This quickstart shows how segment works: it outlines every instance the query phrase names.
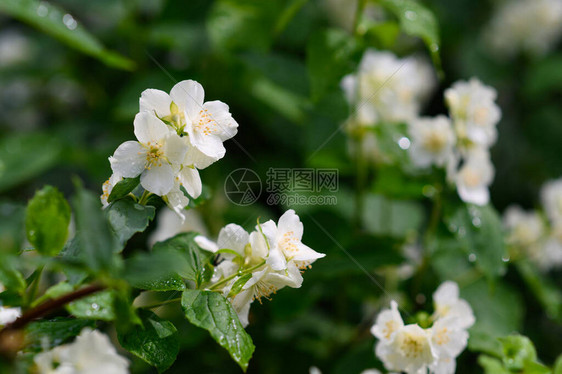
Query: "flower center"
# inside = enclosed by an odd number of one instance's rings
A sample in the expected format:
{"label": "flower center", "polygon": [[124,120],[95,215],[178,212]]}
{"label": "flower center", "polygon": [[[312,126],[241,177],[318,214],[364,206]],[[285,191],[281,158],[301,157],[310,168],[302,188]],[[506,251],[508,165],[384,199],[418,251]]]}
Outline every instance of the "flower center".
{"label": "flower center", "polygon": [[162,149],[162,145],[159,142],[155,141],[153,142],[149,142],[145,145],[142,145],[147,149],[146,158],[146,169],[150,170],[151,168],[156,166],[158,167],[162,166],[162,159],[164,159],[164,153]]}
{"label": "flower center", "polygon": [[474,169],[470,168],[465,168],[462,172],[462,178],[466,186],[471,187],[476,187],[480,185],[482,181],[482,179],[479,173],[477,173]]}
{"label": "flower center", "polygon": [[186,122],[185,116],[184,112],[179,110],[178,106],[173,102],[170,105],[170,115],[160,118],[164,122],[174,128],[179,136],[183,133]]}
{"label": "flower center", "polygon": [[199,113],[199,118],[194,125],[195,130],[205,135],[210,135],[215,133],[217,129],[217,123],[212,118],[210,114],[207,109],[202,109]]}
{"label": "flower center", "polygon": [[448,334],[448,328],[446,327],[442,327],[438,332],[435,337],[435,341],[437,344],[441,346],[449,343],[450,339],[449,335]]}
{"label": "flower center", "polygon": [[424,349],[424,343],[421,338],[421,337],[409,335],[405,335],[402,339],[399,345],[401,350],[407,358],[415,358],[420,357]]}
{"label": "flower center", "polygon": [[447,140],[445,134],[436,131],[432,131],[426,138],[424,142],[424,145],[426,149],[434,153],[440,152],[446,144]]}

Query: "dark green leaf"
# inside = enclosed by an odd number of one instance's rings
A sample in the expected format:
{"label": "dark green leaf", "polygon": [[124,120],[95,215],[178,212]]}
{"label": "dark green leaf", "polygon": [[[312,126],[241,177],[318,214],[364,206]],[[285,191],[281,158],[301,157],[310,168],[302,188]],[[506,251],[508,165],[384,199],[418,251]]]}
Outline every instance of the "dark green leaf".
{"label": "dark green leaf", "polygon": [[67,342],[72,338],[80,334],[81,330],[86,327],[94,328],[96,322],[82,319],[64,318],[59,317],[54,319],[35,322],[30,323],[26,328],[26,341],[30,343],[26,348],[27,351],[37,352],[57,346]]}
{"label": "dark green leaf", "polygon": [[109,225],[101,208],[101,203],[99,197],[90,192],[86,191],[82,187],[78,187],[75,195],[72,199],[72,203],[76,220],[76,235],[78,247],[78,251],[77,256],[88,266],[94,271],[107,270],[113,267],[114,261],[114,253],[120,248],[117,244]]}
{"label": "dark green leaf", "polygon": [[169,291],[176,290],[180,291],[186,288],[183,279],[177,274],[181,268],[180,264],[184,262],[184,256],[176,252],[156,251],[148,254],[139,254],[125,261],[125,270],[123,277],[135,288],[146,290],[161,291]]}
{"label": "dark green leaf", "polygon": [[231,356],[240,366],[245,371],[255,348],[250,337],[243,328],[236,313],[230,303],[221,295],[215,292],[194,290],[187,290],[183,292],[181,303],[187,318],[193,325],[206,329],[217,342],[229,352]]}
{"label": "dark green leaf", "polygon": [[19,272],[15,266],[15,259],[11,257],[5,256],[0,259],[0,283],[8,290],[21,294],[25,292],[27,286],[24,278],[20,271]]}
{"label": "dark green leaf", "polygon": [[414,0],[381,0],[381,5],[394,14],[399,19],[402,30],[409,35],[419,37],[424,41],[432,56],[434,63],[439,70],[440,68],[440,59],[439,55],[440,41],[438,23],[433,13],[423,5]]}
{"label": "dark green leaf", "polygon": [[153,252],[162,251],[169,251],[182,254],[183,262],[179,271],[179,275],[185,279],[195,282],[198,288],[206,280],[208,272],[205,265],[208,264],[215,255],[208,251],[203,250],[196,245],[194,238],[199,234],[191,232],[189,233],[182,233],[165,241],[156,243],[153,248]]}
{"label": "dark green leaf", "polygon": [[145,310],[139,310],[139,314],[142,322],[142,327],[135,328],[124,334],[118,334],[119,342],[125,349],[144,360],[149,364],[156,367],[160,373],[171,367],[179,352],[179,343],[177,330],[171,322],[162,319],[152,312]]}
{"label": "dark green leaf", "polygon": [[516,266],[522,277],[531,290],[533,295],[538,299],[545,309],[548,316],[553,319],[562,320],[562,292],[551,282],[549,278],[545,276],[531,263],[527,261],[518,261]]}
{"label": "dark green leaf", "polygon": [[114,52],[106,50],[101,43],[70,16],[69,18],[68,12],[46,1],[30,0],[3,0],[0,4],[0,12],[7,14],[55,38],[73,48],[81,52],[96,58],[100,60],[109,66],[122,69],[131,70],[134,68],[134,62]]}
{"label": "dark green leaf", "polygon": [[73,315],[80,318],[98,320],[111,321],[115,319],[115,312],[113,307],[115,296],[114,291],[110,290],[105,290],[67,304],[67,310]]}
{"label": "dark green leaf", "polygon": [[511,374],[511,372],[505,368],[500,360],[484,355],[480,355],[478,358],[478,362],[484,369],[484,374]]}
{"label": "dark green leaf", "polygon": [[381,195],[368,194],[365,198],[363,210],[363,221],[366,229],[373,234],[396,237],[404,237],[408,234],[417,230],[422,222],[424,213],[421,205],[413,201],[388,199]]}
{"label": "dark green leaf", "polygon": [[73,286],[66,282],[61,282],[47,289],[43,295],[39,298],[33,302],[32,306],[36,306],[49,299],[56,298],[68,293],[72,292],[74,288]]}
{"label": "dark green leaf", "polygon": [[70,220],[70,208],[64,196],[55,188],[51,186],[46,186],[36,192],[34,196],[29,202],[26,211],[26,227],[27,237],[29,241],[40,254],[51,256],[55,256],[61,251],[67,239]]}
{"label": "dark green leaf", "polygon": [[506,251],[504,243],[502,224],[497,212],[490,206],[462,205],[451,214],[445,216],[445,221],[450,231],[453,232],[458,241],[463,247],[467,254],[475,256],[475,260],[478,267],[488,278],[493,279],[504,274],[506,265],[503,259],[506,255]]}
{"label": "dark green leaf", "polygon": [[140,182],[140,176],[134,178],[125,178],[117,183],[113,188],[107,200],[109,204],[110,203],[117,200],[124,198],[138,186]]}
{"label": "dark green leaf", "polygon": [[334,29],[330,29],[322,32],[318,32],[311,36],[308,42],[307,49],[307,66],[310,80],[312,101],[317,101],[329,91],[339,89],[340,82],[344,75],[349,73],[353,70],[352,55],[356,50],[357,46],[353,38],[347,33],[342,30]]}
{"label": "dark green leaf", "polygon": [[6,255],[10,253],[14,254],[19,253],[25,237],[25,206],[8,202],[0,203],[0,255]]}
{"label": "dark green leaf", "polygon": [[155,212],[155,208],[151,206],[146,206],[138,204],[131,200],[127,199],[123,199],[114,202],[107,207],[104,211],[112,229],[112,231],[120,244],[119,249],[121,250],[129,239],[136,233],[144,231],[148,226],[150,221],[154,218]]}
{"label": "dark green leaf", "polygon": [[554,365],[553,372],[553,374],[562,374],[562,355],[560,355],[557,359]]}
{"label": "dark green leaf", "polygon": [[[54,137],[38,133],[32,134],[22,134],[6,137],[0,142],[0,191],[13,187],[43,172],[55,164],[59,157],[61,148],[59,142]],[[6,4],[2,1],[0,8]]]}

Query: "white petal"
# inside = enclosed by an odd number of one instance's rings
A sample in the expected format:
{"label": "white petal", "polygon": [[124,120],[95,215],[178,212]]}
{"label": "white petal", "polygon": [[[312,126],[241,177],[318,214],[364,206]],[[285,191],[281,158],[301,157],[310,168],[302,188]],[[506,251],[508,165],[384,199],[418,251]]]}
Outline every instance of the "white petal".
{"label": "white petal", "polygon": [[188,131],[191,144],[204,154],[218,160],[225,156],[226,150],[221,139],[217,136],[210,134],[208,135],[201,133],[193,131],[192,132]]}
{"label": "white petal", "polygon": [[280,248],[273,248],[269,251],[269,255],[267,259],[267,264],[274,270],[283,270],[287,268],[287,262],[284,255],[282,253],[279,249]]}
{"label": "white petal", "polygon": [[204,98],[204,89],[198,82],[191,80],[185,80],[176,84],[171,90],[170,95],[172,99],[179,109],[185,111],[189,118],[193,118],[202,110]]}
{"label": "white petal", "polygon": [[203,169],[207,167],[218,160],[218,157],[214,157],[208,156],[190,144],[184,160],[184,165],[192,165],[198,169]]}
{"label": "white petal", "polygon": [[172,102],[171,97],[165,92],[160,90],[154,89],[147,89],[142,92],[139,102],[140,112],[146,111],[156,115],[161,118],[167,116],[171,114],[170,110],[170,106]]}
{"label": "white petal", "polygon": [[132,178],[137,176],[145,169],[146,161],[146,151],[142,146],[142,145],[135,141],[128,141],[121,144],[115,151],[113,156],[109,158],[109,159],[113,172],[126,178]]}
{"label": "white petal", "polygon": [[200,196],[202,191],[202,184],[198,170],[193,168],[187,167],[183,167],[179,175],[180,181],[182,185],[183,185],[187,192],[192,198],[196,198]]}
{"label": "white petal", "polygon": [[221,229],[217,242],[219,249],[230,249],[235,251],[244,257],[244,250],[245,246],[249,243],[249,234],[241,226],[234,224],[229,224]]}
{"label": "white petal", "polygon": [[220,101],[217,100],[204,103],[203,108],[208,111],[208,114],[211,120],[215,122],[216,130],[216,135],[223,141],[231,138],[235,136],[237,132],[238,124],[232,117],[229,111],[228,105]]}
{"label": "white petal", "polygon": [[201,235],[199,235],[194,238],[194,240],[200,248],[201,248],[210,252],[215,253],[219,250],[219,248],[216,243],[215,243],[209,239]]}
{"label": "white petal", "polygon": [[298,249],[297,253],[292,257],[292,260],[297,261],[306,261],[304,262],[314,261],[320,258],[321,258],[325,257],[325,254],[321,253],[315,251],[309,247],[301,243],[297,245]]}
{"label": "white petal", "polygon": [[135,135],[140,142],[144,144],[161,140],[169,134],[170,130],[167,125],[156,117],[155,115],[148,112],[140,112],[135,116],[134,123],[134,131]]}
{"label": "white petal", "polygon": [[450,281],[446,281],[439,286],[433,295],[433,299],[435,303],[440,304],[447,304],[454,303],[458,300],[459,296],[459,288],[456,282]]}
{"label": "white petal", "polygon": [[183,162],[189,146],[175,133],[169,133],[165,139],[163,150],[164,156],[173,164],[180,164]]}
{"label": "white petal", "polygon": [[278,224],[279,235],[282,235],[287,232],[292,231],[295,238],[301,240],[303,233],[303,225],[299,218],[296,214],[294,210],[290,209],[283,214],[280,218]]}
{"label": "white petal", "polygon": [[490,197],[489,191],[487,186],[480,186],[476,188],[468,188],[462,185],[457,185],[458,192],[460,197],[464,202],[471,203],[482,206],[488,204]]}
{"label": "white petal", "polygon": [[153,166],[142,173],[140,181],[143,188],[151,192],[160,196],[163,196],[169,193],[172,189],[174,185],[174,176],[172,168],[169,164],[164,163],[160,166]]}

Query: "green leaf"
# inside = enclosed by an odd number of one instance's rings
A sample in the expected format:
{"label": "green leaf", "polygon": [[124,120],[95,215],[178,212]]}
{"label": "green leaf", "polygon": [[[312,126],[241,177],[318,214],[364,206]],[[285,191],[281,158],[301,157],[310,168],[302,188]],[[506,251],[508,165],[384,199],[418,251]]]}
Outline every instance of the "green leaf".
{"label": "green leaf", "polygon": [[[56,163],[59,157],[61,148],[59,142],[55,137],[44,134],[36,133],[31,134],[22,134],[6,137],[0,142],[0,191],[4,191],[36,176],[48,169]],[[0,9],[5,5],[3,1],[0,5]]]}
{"label": "green leaf", "polygon": [[553,319],[562,320],[562,292],[550,280],[550,279],[540,272],[533,264],[528,261],[517,261],[516,267],[524,280],[532,292],[537,298],[543,306],[548,316]]}
{"label": "green leaf", "polygon": [[437,20],[433,13],[423,5],[417,1],[411,0],[381,0],[380,4],[397,17],[404,32],[409,35],[419,37],[423,40],[431,54],[432,58],[437,69],[440,69],[440,60],[439,51],[440,45],[439,28]]}
{"label": "green leaf", "polygon": [[369,194],[365,196],[363,212],[363,221],[366,229],[373,234],[396,237],[404,237],[418,229],[423,221],[423,207],[414,201],[389,199],[381,195]]}
{"label": "green leaf", "polygon": [[495,283],[493,289],[490,288],[487,282],[482,279],[461,289],[461,295],[471,306],[474,312],[476,319],[474,326],[468,331],[470,335],[468,345],[471,350],[489,353],[500,358],[501,352],[501,346],[498,339],[520,329],[522,323],[523,313],[522,301],[520,295],[512,288],[500,282]]}
{"label": "green leaf", "polygon": [[127,280],[132,287],[145,290],[162,291],[170,291],[175,290],[180,291],[186,288],[184,281],[178,273],[181,269],[181,264],[185,262],[184,256],[176,251],[172,252],[166,251],[155,251],[148,253],[144,253],[138,254],[130,258],[125,261],[125,271],[122,277]]}
{"label": "green leaf", "polygon": [[179,341],[176,327],[169,321],[162,319],[155,314],[147,310],[139,310],[139,314],[142,322],[142,327],[133,329],[126,333],[117,335],[122,347],[142,359],[149,364],[156,367],[159,372],[163,372],[171,366],[176,359],[179,349]]}
{"label": "green leaf", "polygon": [[0,255],[14,254],[18,254],[24,241],[25,235],[25,206],[23,205],[8,202],[4,202],[0,204]]}
{"label": "green leaf", "polygon": [[72,302],[67,305],[66,309],[73,315],[79,318],[98,320],[111,321],[115,320],[115,312],[113,307],[115,296],[114,291],[110,290],[105,290]]}
{"label": "green leaf", "polygon": [[255,349],[251,338],[246,332],[242,326],[235,311],[229,302],[221,295],[217,293],[209,291],[191,290],[187,290],[183,292],[181,303],[185,314],[188,320],[193,324],[207,330],[216,341],[229,352],[231,356],[239,365],[244,371],[247,369],[249,361]]}
{"label": "green leaf", "polygon": [[252,273],[248,273],[241,276],[234,282],[228,295],[229,298],[238,294],[242,289],[245,284],[252,278]]}
{"label": "green leaf", "polygon": [[135,178],[125,178],[117,183],[113,188],[107,200],[109,204],[110,203],[117,200],[124,198],[138,186],[140,182],[140,175]]}
{"label": "green leaf", "polygon": [[511,374],[511,372],[505,368],[500,360],[484,355],[480,355],[478,358],[478,364],[484,368],[484,374]]}
{"label": "green leaf", "polygon": [[155,216],[155,208],[151,206],[146,206],[138,204],[131,200],[127,199],[123,199],[114,202],[107,207],[104,211],[114,234],[120,244],[119,248],[120,250],[124,247],[126,243],[135,233],[144,231],[148,226],[150,222]]}
{"label": "green leaf", "polygon": [[379,49],[392,49],[396,42],[396,40],[400,33],[400,27],[395,21],[391,21],[376,23],[367,27],[364,37],[368,45],[375,45]]}
{"label": "green leaf", "polygon": [[15,264],[15,259],[12,257],[5,256],[0,259],[0,282],[7,290],[15,292],[19,294],[24,294],[27,287],[26,282],[21,272],[16,269]]}
{"label": "green leaf", "polygon": [[26,341],[30,344],[26,346],[26,351],[39,352],[45,349],[49,349],[67,342],[72,338],[80,334],[83,328],[88,327],[95,328],[95,322],[83,319],[65,318],[59,317],[54,319],[35,322],[30,323],[26,328]]}
{"label": "green leaf", "polygon": [[72,292],[74,288],[73,286],[66,282],[62,282],[48,288],[43,295],[33,302],[32,307],[38,305],[47,300],[56,298],[66,294]]}
{"label": "green leaf", "polygon": [[560,355],[557,359],[554,365],[553,370],[553,374],[562,374],[562,355]]}
{"label": "green leaf", "polygon": [[185,279],[195,282],[197,287],[204,283],[208,280],[208,272],[205,265],[208,264],[215,255],[208,251],[203,250],[196,245],[194,238],[199,234],[191,232],[189,233],[182,233],[165,241],[156,243],[153,248],[154,252],[162,251],[166,252],[179,253],[182,255],[183,261],[179,269],[179,275]]}
{"label": "green leaf", "polygon": [[115,52],[106,50],[100,42],[91,34],[86,30],[64,10],[46,1],[30,0],[3,0],[0,4],[0,12],[4,13],[17,19],[57,39],[61,42],[85,54],[89,55],[98,59],[108,66],[128,70],[133,70],[135,63]]}
{"label": "green leaf", "polygon": [[517,371],[522,370],[527,362],[534,362],[537,358],[535,347],[530,339],[521,335],[512,335],[499,338],[502,346],[503,360],[504,364],[508,369]]}
{"label": "green leaf", "polygon": [[475,261],[477,266],[489,279],[493,279],[505,273],[506,264],[503,260],[506,254],[503,236],[503,230],[501,220],[496,211],[490,206],[462,205],[455,210],[452,214],[445,214],[445,222],[458,241],[463,247],[467,254],[475,256]]}
{"label": "green leaf", "polygon": [[108,270],[114,266],[114,252],[117,252],[118,247],[109,225],[101,208],[101,203],[99,197],[85,190],[78,185],[76,194],[72,199],[72,203],[76,220],[76,238],[78,246],[77,251],[77,256],[90,268],[95,271]]}
{"label": "green leaf", "polygon": [[316,102],[322,98],[328,91],[338,89],[342,78],[353,70],[352,55],[357,49],[357,45],[353,38],[347,33],[338,29],[330,29],[313,34],[308,41],[306,61],[310,80],[312,100]]}
{"label": "green leaf", "polygon": [[26,230],[28,239],[38,252],[44,255],[53,256],[57,255],[62,249],[67,239],[71,213],[69,205],[63,195],[55,188],[51,186],[45,186],[42,190],[37,191],[32,199],[28,202],[26,213]]}

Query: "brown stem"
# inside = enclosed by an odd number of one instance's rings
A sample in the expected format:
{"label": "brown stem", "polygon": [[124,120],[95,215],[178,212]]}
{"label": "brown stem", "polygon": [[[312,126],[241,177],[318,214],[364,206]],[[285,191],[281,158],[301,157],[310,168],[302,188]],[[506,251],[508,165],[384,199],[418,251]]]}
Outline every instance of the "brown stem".
{"label": "brown stem", "polygon": [[93,284],[72,292],[55,299],[49,300],[29,310],[13,322],[5,326],[4,329],[0,330],[0,339],[5,332],[12,330],[17,330],[22,328],[29,323],[34,320],[50,313],[73,301],[87,296],[105,289],[105,286],[98,284]]}

